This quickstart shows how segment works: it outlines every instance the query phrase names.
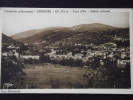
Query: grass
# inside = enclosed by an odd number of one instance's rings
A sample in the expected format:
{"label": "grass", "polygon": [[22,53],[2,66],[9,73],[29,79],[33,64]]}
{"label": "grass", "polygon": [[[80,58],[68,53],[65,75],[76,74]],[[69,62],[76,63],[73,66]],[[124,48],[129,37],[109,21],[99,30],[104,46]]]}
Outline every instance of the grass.
{"label": "grass", "polygon": [[79,67],[75,67],[65,66],[58,65],[47,63],[49,64],[39,64],[41,65],[29,64],[25,65],[25,69],[23,69],[26,74],[27,79],[26,79],[24,83],[27,88],[41,88],[39,89],[48,88],[85,88],[87,84],[88,83],[87,78],[83,77],[84,72],[85,74],[86,69],[83,69]]}

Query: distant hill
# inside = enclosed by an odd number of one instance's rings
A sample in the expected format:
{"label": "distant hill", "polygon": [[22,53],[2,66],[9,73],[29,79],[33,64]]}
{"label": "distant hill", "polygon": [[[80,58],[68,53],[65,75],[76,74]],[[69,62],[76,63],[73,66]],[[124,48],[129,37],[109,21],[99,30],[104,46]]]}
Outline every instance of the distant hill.
{"label": "distant hill", "polygon": [[42,30],[40,29],[33,29],[35,30],[31,30],[19,33],[12,36],[13,39],[25,38],[31,36],[32,36],[40,32]]}
{"label": "distant hill", "polygon": [[95,23],[91,24],[83,24],[71,27],[72,30],[80,32],[86,31],[89,32],[102,31],[104,31],[116,29],[116,27],[111,26],[102,24],[100,23]]}
{"label": "distant hill", "polygon": [[17,40],[24,43],[34,44],[39,43],[40,44],[44,41],[46,41],[50,43],[51,43],[59,39],[61,39],[69,37],[71,35],[73,35],[71,34],[75,32],[71,31],[71,29],[70,28],[62,27],[55,27],[53,28],[49,28],[45,29],[38,33],[32,36],[26,38],[22,38],[18,39]]}
{"label": "distant hill", "polygon": [[35,29],[19,33],[12,36],[13,39],[17,40],[22,38],[26,38],[32,36],[36,34],[45,33],[46,32],[47,33],[49,31],[53,31],[51,30],[55,31],[62,30],[67,31],[72,30],[70,31],[83,32],[85,31],[90,32],[99,31],[104,30],[115,29],[115,27],[111,26],[98,23],[95,23],[91,24],[83,24],[74,26],[69,28],[67,27],[53,27],[41,29]]}
{"label": "distant hill", "polygon": [[98,23],[93,23],[95,24],[83,24],[71,27],[52,27],[43,29],[39,32],[37,33],[32,33],[35,35],[24,37],[26,38],[19,38],[15,40],[17,40],[24,43],[28,43],[32,45],[42,46],[40,47],[42,47],[46,45],[55,46],[59,45],[60,43],[65,44],[70,44],[81,43],[85,44],[94,43],[102,43],[106,42],[111,41],[111,37],[112,39],[115,35],[116,34],[120,37],[124,37],[129,38],[129,28],[119,28],[111,26]]}

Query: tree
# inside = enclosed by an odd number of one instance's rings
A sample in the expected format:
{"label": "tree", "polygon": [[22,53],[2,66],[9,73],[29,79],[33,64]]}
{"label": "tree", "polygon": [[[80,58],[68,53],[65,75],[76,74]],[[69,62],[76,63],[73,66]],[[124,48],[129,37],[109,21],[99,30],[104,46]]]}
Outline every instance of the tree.
{"label": "tree", "polygon": [[2,59],[1,66],[2,64],[1,69],[1,84],[4,86],[5,83],[9,83],[13,84],[12,88],[21,88],[22,87],[21,83],[22,85],[24,78],[25,80],[25,74],[22,69],[24,66],[20,63],[22,62],[18,62],[18,64],[14,59],[13,61],[10,57],[6,59],[2,57]]}

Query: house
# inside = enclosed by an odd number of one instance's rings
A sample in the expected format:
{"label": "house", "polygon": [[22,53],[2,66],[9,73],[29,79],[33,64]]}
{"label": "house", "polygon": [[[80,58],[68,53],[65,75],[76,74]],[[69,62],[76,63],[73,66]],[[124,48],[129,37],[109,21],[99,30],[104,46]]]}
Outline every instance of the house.
{"label": "house", "polygon": [[108,42],[109,43],[105,43],[104,46],[109,47],[111,47],[114,48],[112,47],[116,48],[117,46],[117,44],[116,43]]}
{"label": "house", "polygon": [[127,54],[124,52],[123,51],[120,55],[120,59],[121,58],[123,59],[127,57]]}
{"label": "house", "polygon": [[24,43],[25,46],[28,46],[28,43]]}
{"label": "house", "polygon": [[80,42],[79,44],[75,44],[75,46],[81,46],[82,44]]}
{"label": "house", "polygon": [[125,67],[127,63],[130,63],[130,60],[124,59],[119,59],[118,58],[117,63],[118,68],[125,68]]}
{"label": "house", "polygon": [[17,52],[12,52],[12,55],[16,56],[18,58],[19,57],[19,53]]}
{"label": "house", "polygon": [[2,56],[8,56],[8,52],[4,52],[3,54],[2,52]]}
{"label": "house", "polygon": [[19,53],[17,52],[6,52],[2,53],[2,56],[16,56],[18,58],[19,57]]}
{"label": "house", "polygon": [[82,53],[79,53],[75,54],[75,57],[79,59],[83,59],[82,58],[84,55]]}
{"label": "house", "polygon": [[39,59],[39,55],[21,55],[20,57],[24,59],[31,59],[29,58],[34,59],[40,60]]}
{"label": "house", "polygon": [[83,62],[87,62],[89,57],[83,57],[82,60]]}
{"label": "house", "polygon": [[114,55],[112,51],[111,53],[107,55],[107,57],[112,58],[114,57]]}
{"label": "house", "polygon": [[5,56],[16,56],[18,59],[19,55],[20,54],[16,51],[21,48],[19,47],[17,47],[13,45],[11,45],[7,47],[8,52],[3,52],[2,55]]}
{"label": "house", "polygon": [[72,57],[72,52],[68,52],[67,55],[68,57]]}

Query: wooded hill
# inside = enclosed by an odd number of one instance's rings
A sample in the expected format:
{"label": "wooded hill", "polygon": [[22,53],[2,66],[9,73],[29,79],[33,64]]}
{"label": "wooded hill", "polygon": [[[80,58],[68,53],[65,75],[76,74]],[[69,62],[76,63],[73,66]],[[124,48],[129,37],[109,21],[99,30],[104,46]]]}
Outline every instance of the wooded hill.
{"label": "wooded hill", "polygon": [[[45,45],[56,46],[60,44],[58,43],[67,44],[73,44],[78,43],[87,44],[92,43],[99,44],[108,42],[112,42],[115,35],[115,33],[117,37],[125,38],[129,39],[129,28],[120,28],[111,26],[98,23],[93,23],[95,24],[83,24],[71,27],[52,27],[43,29],[38,32],[36,31],[30,30],[33,32],[28,31],[26,32],[30,32],[30,35],[27,36],[23,38],[22,34],[17,34],[17,35],[19,38],[16,38],[16,40],[21,42],[26,43],[33,45],[39,45],[37,46],[41,47]],[[13,36],[14,38],[16,35]],[[22,38],[20,38],[21,36]]]}

